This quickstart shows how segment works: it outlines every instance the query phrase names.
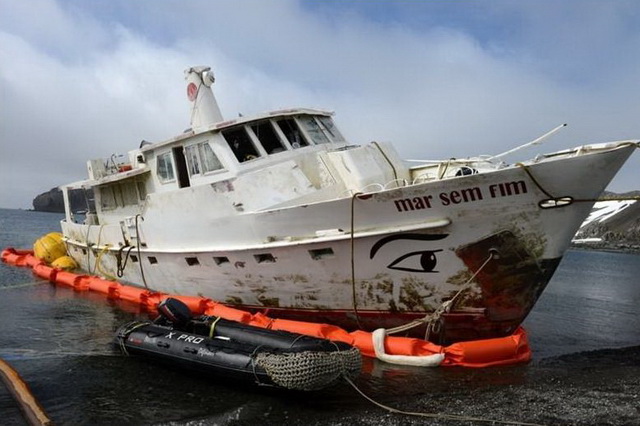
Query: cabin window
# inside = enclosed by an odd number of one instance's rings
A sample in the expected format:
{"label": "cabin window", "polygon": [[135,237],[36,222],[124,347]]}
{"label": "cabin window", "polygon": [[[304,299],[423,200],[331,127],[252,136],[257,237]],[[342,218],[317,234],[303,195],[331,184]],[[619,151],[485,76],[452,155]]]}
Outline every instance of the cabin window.
{"label": "cabin window", "polygon": [[208,142],[204,142],[192,145],[185,147],[185,155],[187,159],[188,167],[190,175],[200,174],[200,173],[204,174],[210,172],[223,169],[223,165],[222,164],[212,149]]}
{"label": "cabin window", "polygon": [[331,117],[323,116],[318,116],[316,117],[321,127],[333,142],[340,142],[344,141],[344,138],[335,125]]}
{"label": "cabin window", "polygon": [[200,165],[198,157],[197,149],[197,145],[192,145],[185,147],[185,154],[187,161],[188,166],[189,174],[192,175],[200,174]]}
{"label": "cabin window", "polygon": [[322,129],[319,125],[315,120],[313,116],[301,116],[298,118],[303,128],[304,128],[315,144],[324,144],[329,142],[329,140],[322,130]]}
{"label": "cabin window", "polygon": [[195,266],[200,265],[199,261],[197,257],[185,257],[185,259],[186,263],[190,266]]}
{"label": "cabin window", "polygon": [[138,196],[136,187],[135,182],[129,182],[127,183],[122,183],[119,185],[120,187],[122,197],[123,205],[134,205],[138,204]]}
{"label": "cabin window", "polygon": [[159,178],[160,182],[164,183],[175,180],[175,176],[173,166],[173,160],[170,152],[166,152],[157,156],[157,175]]}
{"label": "cabin window", "polygon": [[122,192],[122,188],[117,184],[113,184],[109,186],[112,188],[115,200],[115,207],[122,206],[124,206],[124,202]]}
{"label": "cabin window", "polygon": [[213,257],[215,263],[219,266],[223,264],[228,264],[229,262],[229,261],[228,257],[222,256],[218,256],[220,257]]}
{"label": "cabin window", "polygon": [[244,128],[243,127],[222,131],[222,134],[239,162],[243,162],[254,159],[260,156],[260,155]]}
{"label": "cabin window", "polygon": [[273,154],[287,150],[280,139],[276,134],[274,129],[269,121],[265,121],[257,124],[251,125],[252,130],[268,154]]}
{"label": "cabin window", "polygon": [[265,254],[260,254],[254,255],[254,259],[255,259],[257,263],[275,263],[276,259],[272,254],[268,253],[263,253]]}
{"label": "cabin window", "polygon": [[325,259],[332,258],[334,257],[334,253],[332,249],[333,248],[320,248],[322,249],[309,250],[310,257],[314,260],[321,260]]}
{"label": "cabin window", "polygon": [[294,119],[289,118],[277,120],[277,124],[280,128],[291,145],[295,149],[310,145],[305,138]]}
{"label": "cabin window", "polygon": [[113,186],[104,186],[100,188],[100,203],[103,210],[115,209],[117,206],[116,200],[113,189]]}
{"label": "cabin window", "polygon": [[198,144],[198,148],[201,160],[202,160],[202,169],[203,173],[205,173],[223,169],[223,165],[213,151],[209,143],[207,141],[202,143]]}
{"label": "cabin window", "polygon": [[138,180],[136,183],[138,191],[138,196],[141,201],[145,200],[147,194],[145,182]]}
{"label": "cabin window", "polygon": [[133,180],[129,180],[125,182],[111,184],[100,187],[100,192],[101,206],[103,210],[109,210],[130,205],[137,205],[140,200],[144,200],[146,196],[146,190],[143,182]]}

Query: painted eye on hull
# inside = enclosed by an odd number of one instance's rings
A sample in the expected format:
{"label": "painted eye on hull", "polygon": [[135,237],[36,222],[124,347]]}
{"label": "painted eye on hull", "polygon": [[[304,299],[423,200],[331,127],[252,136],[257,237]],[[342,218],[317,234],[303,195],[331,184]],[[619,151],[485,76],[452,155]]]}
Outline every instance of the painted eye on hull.
{"label": "painted eye on hull", "polygon": [[387,266],[390,269],[411,272],[428,273],[426,272],[437,273],[435,269],[437,265],[437,258],[435,253],[443,251],[439,249],[440,250],[427,250],[408,253],[396,259]]}

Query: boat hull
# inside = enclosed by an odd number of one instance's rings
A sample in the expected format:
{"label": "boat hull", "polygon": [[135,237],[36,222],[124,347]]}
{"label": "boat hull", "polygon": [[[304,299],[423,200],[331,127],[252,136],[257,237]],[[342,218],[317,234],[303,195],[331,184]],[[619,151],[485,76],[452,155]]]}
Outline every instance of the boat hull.
{"label": "boat hull", "polygon": [[[230,216],[220,214],[222,203],[250,205],[250,200],[236,200],[232,184],[213,187],[219,197],[206,196],[211,187],[194,188],[148,198],[147,207],[137,222],[87,226],[63,221],[62,226],[70,254],[87,271],[106,275],[164,292],[202,296],[251,310],[268,311],[270,316],[300,320],[328,322],[348,328],[376,329],[394,327],[429,315],[450,301],[450,310],[431,324],[432,339],[444,342],[503,336],[512,333],[528,314],[552,276],[580,224],[588,214],[594,202],[635,147],[622,145],[584,155],[571,155],[534,164],[408,186],[298,206],[252,211]],[[545,201],[557,197],[572,197],[572,202],[549,209]],[[426,325],[410,330],[410,334],[424,336]]]}

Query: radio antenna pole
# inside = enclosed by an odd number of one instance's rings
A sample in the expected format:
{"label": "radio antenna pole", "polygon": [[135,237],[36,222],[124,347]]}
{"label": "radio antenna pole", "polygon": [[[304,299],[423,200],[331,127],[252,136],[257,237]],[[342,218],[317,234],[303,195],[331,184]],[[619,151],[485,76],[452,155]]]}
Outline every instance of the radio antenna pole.
{"label": "radio antenna pole", "polygon": [[502,153],[488,158],[485,160],[492,160],[501,158],[505,156],[513,153],[522,149],[539,144],[544,140],[561,129],[568,125],[565,123],[560,125],[539,137],[534,140]]}

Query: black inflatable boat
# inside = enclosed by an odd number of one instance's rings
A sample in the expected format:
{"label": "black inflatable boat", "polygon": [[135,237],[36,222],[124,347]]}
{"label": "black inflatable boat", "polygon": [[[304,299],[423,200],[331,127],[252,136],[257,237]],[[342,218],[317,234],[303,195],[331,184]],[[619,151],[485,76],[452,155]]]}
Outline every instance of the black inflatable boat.
{"label": "black inflatable boat", "polygon": [[283,331],[273,331],[215,317],[205,316],[192,317],[188,307],[177,299],[168,298],[157,307],[160,315],[154,322],[132,322],[121,327],[116,334],[116,342],[125,354],[136,355],[205,374],[227,377],[239,381],[275,386],[296,390],[315,390],[324,388],[338,383],[343,375],[353,379],[359,374],[361,366],[361,355],[357,349],[347,344]]}

